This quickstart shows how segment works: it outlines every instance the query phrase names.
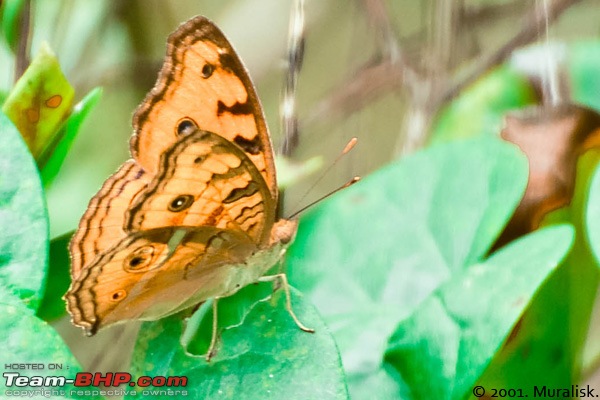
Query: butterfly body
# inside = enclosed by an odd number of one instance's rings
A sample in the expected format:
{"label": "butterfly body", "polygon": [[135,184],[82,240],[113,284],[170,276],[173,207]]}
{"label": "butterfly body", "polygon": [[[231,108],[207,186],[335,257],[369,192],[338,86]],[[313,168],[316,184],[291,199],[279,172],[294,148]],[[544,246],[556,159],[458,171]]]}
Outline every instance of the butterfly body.
{"label": "butterfly body", "polygon": [[215,25],[204,17],[196,17],[181,26],[169,39],[166,59],[156,85],[134,115],[134,135],[130,143],[133,157],[106,181],[98,193],[90,202],[70,245],[72,283],[65,297],[73,322],[91,334],[106,326],[128,320],[155,320],[193,306],[210,298],[225,297],[258,280],[280,261],[295,234],[297,222],[277,218],[277,188],[270,140],[258,98],[245,69],[229,43]]}

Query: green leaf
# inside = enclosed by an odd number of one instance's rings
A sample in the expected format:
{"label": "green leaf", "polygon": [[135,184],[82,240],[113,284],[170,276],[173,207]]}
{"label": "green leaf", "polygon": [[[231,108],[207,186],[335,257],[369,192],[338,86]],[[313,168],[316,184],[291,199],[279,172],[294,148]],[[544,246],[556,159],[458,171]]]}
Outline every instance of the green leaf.
{"label": "green leaf", "polygon": [[10,48],[14,52],[17,46],[18,37],[20,33],[20,22],[24,8],[25,0],[5,0],[0,2],[2,15],[0,24],[4,37]]}
{"label": "green leaf", "polygon": [[[430,148],[380,170],[321,204],[302,218],[296,240],[288,251],[289,281],[312,300],[332,329],[341,352],[353,395],[360,390],[360,383],[369,381],[371,375],[382,377],[387,375],[381,363],[388,338],[401,320],[409,316],[419,304],[451,276],[483,258],[512,214],[524,191],[527,180],[527,161],[515,147],[494,138],[454,142]],[[403,388],[386,385],[391,397],[380,393],[371,395],[377,398],[397,398],[395,392]],[[380,378],[388,383],[393,380]]]}
{"label": "green leaf", "polygon": [[47,266],[48,248],[48,219],[42,187],[36,166],[19,133],[7,117],[0,113],[0,225],[2,229],[0,235],[0,285],[11,289],[32,308],[36,310],[40,298]]}
{"label": "green leaf", "polygon": [[48,274],[45,285],[44,294],[40,305],[37,311],[37,316],[46,321],[51,321],[59,318],[66,314],[65,302],[62,297],[68,289],[71,281],[70,274],[70,257],[68,248],[70,240],[73,235],[73,231],[51,240],[49,251],[49,263]]}
{"label": "green leaf", "polygon": [[3,105],[7,97],[8,97],[8,93],[4,91],[0,90],[0,105]]}
{"label": "green leaf", "polygon": [[597,164],[595,170],[592,175],[590,181],[589,195],[587,203],[587,209],[585,214],[586,238],[587,239],[592,253],[595,258],[598,265],[600,266],[600,165]]}
{"label": "green leaf", "polygon": [[319,170],[322,167],[323,161],[322,157],[313,157],[302,162],[296,162],[288,158],[281,156],[276,156],[275,159],[277,170],[277,181],[279,189],[283,190],[291,186],[295,183]]}
{"label": "green leaf", "polygon": [[187,386],[188,398],[251,399],[348,399],[338,352],[330,333],[313,308],[296,291],[292,292],[293,308],[299,319],[316,330],[314,334],[303,332],[295,324],[285,308],[285,295],[283,290],[276,291],[268,301],[260,301],[251,285],[234,295],[228,306],[235,307],[235,301],[241,302],[243,309],[252,298],[255,302],[241,325],[225,329],[220,336],[222,340],[218,353],[208,364],[203,357],[186,355],[180,342],[183,327],[179,316],[172,317],[143,325],[133,354],[132,371],[136,376],[149,375],[188,376]]}
{"label": "green leaf", "polygon": [[1,109],[14,123],[24,138],[36,160],[53,141],[60,127],[70,113],[74,94],[74,90],[66,79],[61,70],[58,61],[48,46],[43,44],[39,52],[23,75],[17,82]]}
{"label": "green leaf", "polygon": [[413,315],[401,323],[390,340],[385,360],[397,369],[411,388],[412,399],[459,399],[467,396],[526,308],[535,292],[568,252],[573,239],[573,229],[569,226],[548,228],[531,234],[496,253],[485,262],[471,266],[463,272],[455,275],[420,306]]}
{"label": "green leaf", "polygon": [[506,66],[500,66],[480,79],[449,104],[446,108],[441,111],[437,120],[432,129],[430,143],[435,143],[462,138],[485,136],[498,136],[501,129],[504,116],[508,111],[536,103],[536,97],[534,89],[527,79]]}
{"label": "green leaf", "polygon": [[[240,325],[258,301],[266,300],[270,298],[272,294],[272,289],[271,285],[263,284],[255,284],[243,288],[237,295],[219,299],[218,304],[218,321],[220,328],[225,329]],[[181,338],[181,343],[187,352],[196,355],[206,355],[212,338],[213,312],[213,300],[210,299],[201,304],[197,311],[186,321],[185,329]]]}
{"label": "green leaf", "polygon": [[595,40],[576,43],[569,46],[568,66],[567,71],[570,81],[570,85],[572,93],[572,97],[577,103],[585,105],[600,113],[600,77],[598,73],[600,66],[600,41]]}
{"label": "green leaf", "polygon": [[[600,150],[592,149],[578,158],[574,193],[570,205],[548,214],[543,222],[543,226],[568,223],[574,226],[576,234],[573,246],[568,256],[540,289],[505,346],[495,358],[479,383],[485,387],[521,387],[551,383],[557,387],[566,387],[581,382],[582,358],[590,358],[582,354],[600,278],[600,271],[590,250],[584,226],[586,210],[597,206],[588,199],[590,191],[590,179],[600,159]],[[590,337],[593,341],[598,333],[590,332]]]}
{"label": "green leaf", "polygon": [[[3,334],[4,340],[0,362],[2,366],[9,364],[41,364],[45,367],[41,369],[8,369],[4,366],[3,373],[18,373],[22,376],[64,376],[68,379],[74,379],[77,372],[81,371],[79,364],[57,332],[46,323],[35,316],[33,311],[22,303],[19,298],[13,296],[2,288],[0,292],[0,330]],[[6,394],[6,390],[35,390],[45,389],[49,391],[53,389],[67,392],[62,397],[74,399],[91,397],[71,395],[70,390],[77,389],[70,385],[58,388],[43,388],[31,386],[6,388],[6,378],[1,378],[0,383],[0,393]],[[48,364],[54,364],[57,369],[51,369]],[[45,396],[37,396],[34,398],[42,398]]]}
{"label": "green leaf", "polygon": [[42,179],[45,186],[49,185],[54,179],[58,173],[79,131],[81,126],[90,112],[95,106],[101,98],[102,92],[101,88],[95,88],[82,99],[74,108],[71,114],[65,123],[56,135],[55,142],[49,145],[39,158],[38,165],[40,166]]}

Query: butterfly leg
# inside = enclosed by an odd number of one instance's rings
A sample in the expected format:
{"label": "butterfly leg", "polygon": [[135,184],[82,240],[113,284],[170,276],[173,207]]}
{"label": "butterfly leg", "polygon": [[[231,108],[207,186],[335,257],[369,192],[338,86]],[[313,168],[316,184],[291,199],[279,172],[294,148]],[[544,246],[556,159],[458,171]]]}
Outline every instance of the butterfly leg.
{"label": "butterfly leg", "polygon": [[211,358],[216,355],[216,347],[218,335],[218,309],[217,305],[219,297],[214,297],[212,306],[213,310],[213,314],[212,335],[211,340],[206,356],[206,361],[209,362]]}
{"label": "butterfly leg", "polygon": [[264,276],[259,279],[260,282],[272,282],[278,280],[281,282],[286,298],[286,309],[298,327],[303,331],[311,333],[315,333],[314,329],[306,327],[298,318],[295,314],[292,307],[291,300],[291,296],[289,284],[285,273],[280,273],[274,275]]}

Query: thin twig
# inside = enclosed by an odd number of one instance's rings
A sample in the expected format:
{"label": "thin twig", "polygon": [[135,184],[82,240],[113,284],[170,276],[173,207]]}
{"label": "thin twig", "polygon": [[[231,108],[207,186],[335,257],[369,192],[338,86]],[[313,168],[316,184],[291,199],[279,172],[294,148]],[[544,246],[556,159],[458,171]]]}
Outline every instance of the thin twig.
{"label": "thin twig", "polygon": [[[394,62],[388,59],[378,60],[379,64],[359,68],[350,83],[346,82],[333,90],[332,94],[320,102],[312,111],[306,123],[309,123],[324,115],[332,116],[339,115],[345,115],[358,111],[376,99],[392,91],[405,87],[414,94],[412,86],[419,90],[419,83],[424,80],[406,60],[401,58],[399,62]],[[495,52],[487,57],[475,67],[474,71],[465,78],[458,81],[453,85],[442,91],[440,96],[431,100],[430,107],[432,111],[437,110],[441,105],[455,97],[458,93],[477,79],[492,67],[501,63],[517,48],[525,45],[536,39],[539,32],[540,23],[546,23],[546,15],[541,15],[532,7],[525,18],[523,28]],[[548,5],[547,23],[553,22],[568,8],[582,0],[555,0]]]}
{"label": "thin twig", "polygon": [[363,67],[356,75],[334,90],[331,95],[319,103],[315,107],[307,118],[306,123],[309,124],[325,115],[330,116],[338,114],[350,114],[361,109],[383,94],[401,88],[406,79],[404,65],[387,59],[382,62],[373,66]]}
{"label": "thin twig", "polygon": [[375,28],[378,33],[377,37],[380,41],[379,48],[384,59],[396,60],[398,58],[402,57],[401,50],[397,41],[386,7],[382,0],[359,0],[362,4],[371,25]]}
{"label": "thin twig", "polygon": [[488,70],[506,60],[515,49],[531,42],[537,38],[539,34],[539,27],[543,24],[549,24],[553,22],[568,8],[582,0],[555,0],[548,4],[547,14],[540,13],[535,6],[532,7],[525,18],[523,26],[518,33],[495,52],[487,57],[480,63],[475,68],[467,77],[461,80],[447,89],[444,93],[436,102],[436,107],[452,99],[456,96],[466,87],[475,81]]}
{"label": "thin twig", "polygon": [[298,77],[303,63],[305,39],[304,31],[305,27],[304,6],[304,0],[295,0],[292,10],[290,21],[288,41],[288,68],[285,81],[283,97],[280,111],[282,128],[284,135],[281,154],[285,156],[290,156],[293,151],[299,144],[299,133],[296,102]]}
{"label": "thin twig", "polygon": [[450,72],[447,66],[452,66],[455,55],[455,51],[459,17],[463,9],[463,0],[455,0],[451,1],[443,0],[437,0],[433,2],[433,8],[431,17],[430,32],[429,37],[431,58],[432,62],[428,63],[428,70],[431,75],[426,78],[441,81]]}

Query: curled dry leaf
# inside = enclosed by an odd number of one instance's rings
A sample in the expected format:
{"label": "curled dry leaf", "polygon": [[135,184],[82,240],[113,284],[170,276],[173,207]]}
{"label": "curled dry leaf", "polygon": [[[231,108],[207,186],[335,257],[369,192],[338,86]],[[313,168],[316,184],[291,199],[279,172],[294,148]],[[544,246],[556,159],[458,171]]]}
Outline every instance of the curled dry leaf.
{"label": "curled dry leaf", "polygon": [[590,109],[573,105],[564,105],[557,107],[533,107],[520,112],[511,114],[506,117],[505,126],[501,133],[502,138],[517,145],[527,155],[530,170],[528,183],[525,194],[515,213],[495,245],[496,249],[512,240],[536,229],[545,215],[552,211],[570,204],[575,186],[576,167],[579,156],[591,148],[600,146],[600,115]]}

